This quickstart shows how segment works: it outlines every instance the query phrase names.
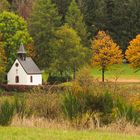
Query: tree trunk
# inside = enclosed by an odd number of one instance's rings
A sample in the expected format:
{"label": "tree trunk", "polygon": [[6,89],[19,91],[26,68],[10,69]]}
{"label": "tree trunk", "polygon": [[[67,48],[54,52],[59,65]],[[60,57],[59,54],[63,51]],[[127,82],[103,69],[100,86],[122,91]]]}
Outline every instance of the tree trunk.
{"label": "tree trunk", "polygon": [[105,70],[106,69],[102,68],[102,82],[104,82],[104,76]]}

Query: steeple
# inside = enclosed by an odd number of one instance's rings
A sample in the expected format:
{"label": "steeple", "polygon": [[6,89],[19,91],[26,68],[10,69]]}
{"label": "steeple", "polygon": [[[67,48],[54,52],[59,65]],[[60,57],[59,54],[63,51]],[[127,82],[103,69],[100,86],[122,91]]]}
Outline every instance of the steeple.
{"label": "steeple", "polygon": [[20,47],[17,53],[18,58],[19,58],[23,61],[27,60],[26,59],[26,52],[23,44],[21,43]]}

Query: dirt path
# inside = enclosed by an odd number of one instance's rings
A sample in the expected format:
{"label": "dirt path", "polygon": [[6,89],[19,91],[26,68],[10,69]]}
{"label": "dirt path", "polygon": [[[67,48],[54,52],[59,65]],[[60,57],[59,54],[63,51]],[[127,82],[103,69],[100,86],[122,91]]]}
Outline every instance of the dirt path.
{"label": "dirt path", "polygon": [[[118,79],[117,82],[128,83],[140,83],[140,79]],[[108,81],[115,82],[114,78],[113,80],[110,79],[106,81]]]}

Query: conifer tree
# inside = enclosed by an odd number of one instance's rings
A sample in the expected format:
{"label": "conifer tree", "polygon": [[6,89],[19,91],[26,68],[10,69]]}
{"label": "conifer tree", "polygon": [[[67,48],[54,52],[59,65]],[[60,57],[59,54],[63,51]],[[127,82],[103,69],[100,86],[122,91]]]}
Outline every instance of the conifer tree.
{"label": "conifer tree", "polygon": [[40,67],[45,68],[49,68],[50,65],[53,60],[53,49],[52,44],[54,37],[55,32],[57,29],[61,24],[60,19],[61,21],[61,18],[58,13],[58,11],[55,4],[52,3],[51,0],[38,0],[34,3],[33,7],[33,11],[31,15],[30,24],[30,30],[32,35],[35,42],[35,46],[37,55],[36,59],[38,63],[39,62]]}
{"label": "conifer tree", "polygon": [[70,5],[66,14],[65,20],[67,24],[75,30],[80,37],[83,45],[86,46],[88,46],[88,42],[87,38],[88,36],[86,27],[83,16],[81,13],[81,12],[75,0],[72,0],[71,4]]}

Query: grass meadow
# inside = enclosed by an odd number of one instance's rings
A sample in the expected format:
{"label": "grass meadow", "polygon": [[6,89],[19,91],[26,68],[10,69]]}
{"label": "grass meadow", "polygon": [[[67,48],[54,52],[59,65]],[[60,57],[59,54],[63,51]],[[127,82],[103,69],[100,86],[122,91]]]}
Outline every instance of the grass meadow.
{"label": "grass meadow", "polygon": [[69,130],[55,130],[51,129],[33,128],[25,128],[7,127],[1,127],[0,130],[0,140],[140,140],[140,136],[132,135],[119,134],[115,133],[111,133],[92,131],[87,131]]}
{"label": "grass meadow", "polygon": [[[137,72],[133,69],[127,64],[123,64],[121,65],[117,65],[112,67],[111,66],[109,70],[105,72],[105,79],[108,80],[116,80],[114,79],[118,78],[118,81],[127,82],[140,82],[140,71],[137,71]],[[97,79],[101,79],[101,71],[95,67],[96,68],[92,68],[91,72],[94,77],[95,78]]]}
{"label": "grass meadow", "polygon": [[[112,67],[110,67],[108,71],[105,72],[105,80],[108,81],[108,80],[115,81],[116,77],[119,83],[120,82],[127,82],[131,83],[140,82],[140,71],[137,71],[131,68],[129,64],[123,64],[119,65],[116,65]],[[91,67],[91,72],[92,76],[96,79],[101,80],[101,72],[97,67],[93,67],[92,69]],[[47,81],[48,76],[46,72],[43,72],[43,81]]]}
{"label": "grass meadow", "polygon": [[[101,71],[96,68],[91,68],[91,71],[88,67],[89,72],[89,76],[85,70],[81,75],[79,82],[77,79],[78,89],[74,82],[67,82],[59,85],[61,88],[61,85],[71,87],[73,92],[77,93],[72,96],[62,96],[59,92],[65,93],[67,95],[72,95],[69,93],[67,93],[67,90],[62,92],[63,91],[59,90],[55,94],[54,91],[46,91],[40,88],[36,88],[30,91],[29,94],[23,94],[27,98],[14,98],[17,96],[0,96],[0,103],[5,100],[9,100],[11,103],[18,99],[16,103],[16,109],[20,108],[19,112],[15,112],[20,116],[15,116],[19,119],[12,119],[12,123],[7,127],[0,127],[0,140],[140,140],[140,134],[139,136],[140,129],[139,125],[133,125],[133,122],[126,120],[130,114],[130,119],[134,120],[132,115],[135,115],[135,109],[139,109],[140,101],[140,71],[136,72],[130,68],[128,64],[124,64],[111,67],[105,74],[105,79],[110,82],[104,83],[100,82],[101,76]],[[82,114],[82,118],[79,119],[79,123],[71,124],[69,128],[67,122],[71,121],[64,115],[62,108],[62,102],[70,104],[70,109],[72,103],[73,107],[77,107],[80,103],[83,106],[88,107],[86,113]],[[90,116],[88,108],[91,109],[96,105],[96,110],[102,108],[101,104],[110,102],[113,101],[113,107],[111,104],[111,112],[106,115],[108,116],[100,116],[102,111],[98,113],[94,112],[93,116]],[[98,127],[92,128],[92,127],[96,121],[92,119],[96,117],[102,125],[103,123],[102,118],[109,120],[110,117],[115,120],[111,122],[116,125],[107,125],[102,129],[98,129]],[[114,115],[118,115],[117,112],[117,108],[121,110],[122,115],[119,119],[123,119],[127,122],[118,124],[117,119],[114,119]],[[32,116],[29,117],[29,123],[25,121],[20,118],[23,112],[24,117],[28,116],[30,113],[39,119],[39,123],[36,119],[32,123]],[[122,110],[116,106],[115,105],[116,98],[121,99],[128,103],[122,102]],[[82,85],[87,85],[87,89],[89,89],[89,96],[84,96],[80,93],[88,91]],[[43,76],[44,81],[48,80],[47,79],[48,76],[44,71]],[[91,104],[83,104],[86,98]],[[59,122],[61,127],[57,127],[57,123],[53,124],[53,121]],[[129,109],[129,102],[134,107],[134,111],[131,107]],[[104,96],[106,92],[114,96]],[[44,121],[44,119],[50,123],[41,122],[41,117]],[[108,109],[109,105],[108,103],[103,109]],[[88,122],[87,127],[80,127],[85,126],[85,122]],[[130,122],[133,127],[128,127]],[[94,79],[90,79],[92,73]],[[64,101],[64,97],[69,100]],[[43,126],[38,126],[39,124],[43,124]],[[111,82],[116,80],[117,78],[117,82]],[[74,103],[73,104],[72,99],[74,99]],[[101,105],[97,106],[99,102]],[[20,119],[23,121],[16,121]],[[109,98],[111,100],[105,100]],[[49,123],[51,124],[49,128]],[[64,105],[67,107],[67,104]],[[101,96],[97,96],[97,94]],[[130,111],[130,113],[127,112]]]}

